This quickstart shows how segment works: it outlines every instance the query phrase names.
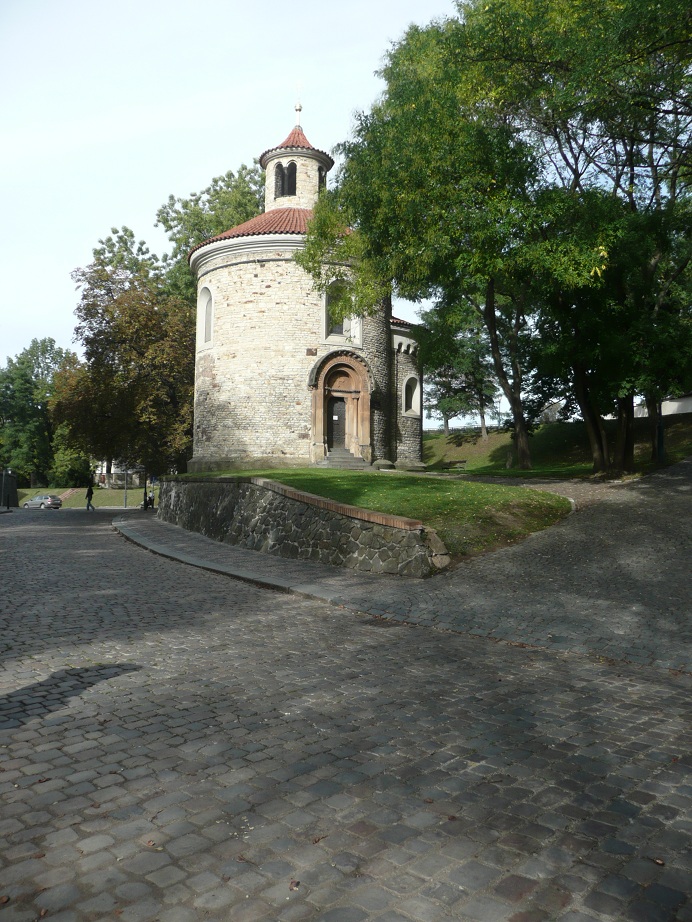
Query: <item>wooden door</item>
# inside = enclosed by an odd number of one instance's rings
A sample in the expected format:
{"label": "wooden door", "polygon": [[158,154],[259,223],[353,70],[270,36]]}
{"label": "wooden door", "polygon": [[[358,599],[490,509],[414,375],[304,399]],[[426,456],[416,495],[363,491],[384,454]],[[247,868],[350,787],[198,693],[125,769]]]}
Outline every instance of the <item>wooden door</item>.
{"label": "wooden door", "polygon": [[344,398],[338,397],[330,397],[328,404],[327,435],[327,443],[329,449],[345,447],[346,425],[346,408]]}

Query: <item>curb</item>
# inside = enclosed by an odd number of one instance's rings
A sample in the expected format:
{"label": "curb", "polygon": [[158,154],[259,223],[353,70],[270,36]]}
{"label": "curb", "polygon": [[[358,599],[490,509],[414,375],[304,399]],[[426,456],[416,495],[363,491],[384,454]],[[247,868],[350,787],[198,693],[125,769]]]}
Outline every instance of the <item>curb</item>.
{"label": "curb", "polygon": [[113,519],[112,526],[123,538],[159,556],[189,565],[200,569],[229,577],[263,589],[292,594],[317,601],[328,602],[335,604],[344,604],[326,594],[312,592],[291,581],[276,577],[272,579],[254,574],[244,569],[222,564],[217,564],[196,556],[174,551],[168,546],[152,541],[138,532],[136,528],[127,524],[120,519]]}

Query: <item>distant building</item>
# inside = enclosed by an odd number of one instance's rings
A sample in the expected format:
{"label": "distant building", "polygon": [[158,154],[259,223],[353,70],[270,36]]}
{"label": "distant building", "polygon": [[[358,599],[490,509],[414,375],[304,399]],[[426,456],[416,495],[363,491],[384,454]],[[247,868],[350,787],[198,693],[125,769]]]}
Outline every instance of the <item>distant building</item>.
{"label": "distant building", "polygon": [[[692,413],[692,394],[688,394],[677,398],[670,398],[666,399],[661,402],[661,412],[663,416]],[[648,411],[645,403],[635,406],[635,417],[648,417]]]}
{"label": "distant building", "polygon": [[387,304],[374,317],[352,317],[339,324],[330,319],[329,296],[316,291],[308,274],[292,258],[303,247],[311,210],[334,162],[328,154],[312,146],[298,123],[281,144],[264,152],[259,160],[266,172],[264,213],[193,248],[189,262],[198,280],[194,444],[191,472],[247,466],[333,464],[420,467],[422,444],[422,384],[413,325],[393,318]]}

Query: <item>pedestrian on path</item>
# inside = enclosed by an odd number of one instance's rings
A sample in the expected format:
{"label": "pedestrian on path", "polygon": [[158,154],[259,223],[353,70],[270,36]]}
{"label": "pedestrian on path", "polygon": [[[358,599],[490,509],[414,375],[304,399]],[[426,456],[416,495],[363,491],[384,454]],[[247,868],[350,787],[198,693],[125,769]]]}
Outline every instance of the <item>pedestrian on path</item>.
{"label": "pedestrian on path", "polygon": [[93,488],[91,484],[87,488],[86,497],[87,502],[86,505],[86,511],[95,511],[95,507],[93,505],[91,501],[93,497]]}

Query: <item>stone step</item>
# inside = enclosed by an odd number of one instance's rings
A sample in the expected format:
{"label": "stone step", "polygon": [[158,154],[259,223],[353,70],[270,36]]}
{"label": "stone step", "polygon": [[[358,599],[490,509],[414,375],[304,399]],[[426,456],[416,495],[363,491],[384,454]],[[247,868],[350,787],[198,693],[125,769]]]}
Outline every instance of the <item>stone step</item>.
{"label": "stone step", "polygon": [[348,450],[341,448],[331,449],[324,461],[317,462],[316,466],[338,469],[365,470],[371,466],[363,459],[355,457]]}

